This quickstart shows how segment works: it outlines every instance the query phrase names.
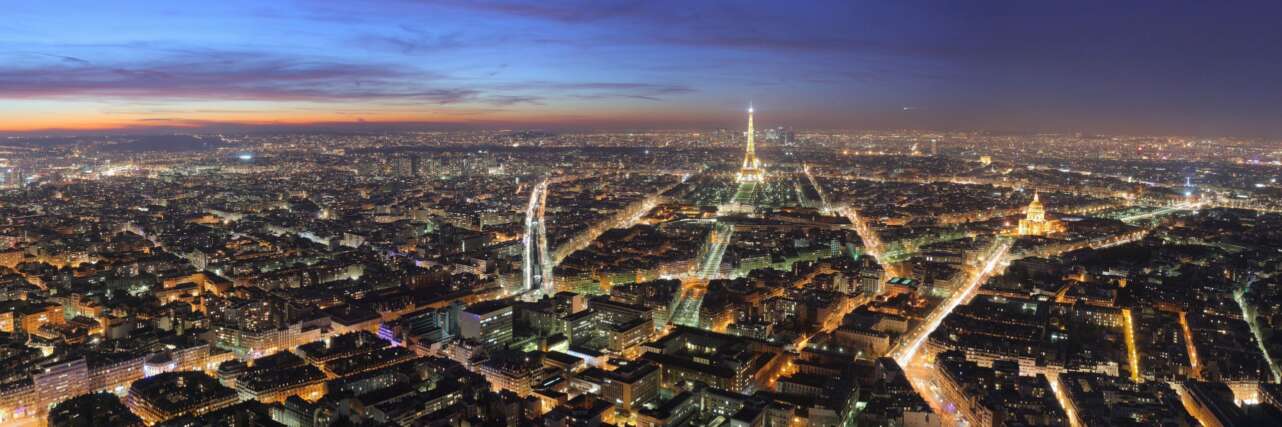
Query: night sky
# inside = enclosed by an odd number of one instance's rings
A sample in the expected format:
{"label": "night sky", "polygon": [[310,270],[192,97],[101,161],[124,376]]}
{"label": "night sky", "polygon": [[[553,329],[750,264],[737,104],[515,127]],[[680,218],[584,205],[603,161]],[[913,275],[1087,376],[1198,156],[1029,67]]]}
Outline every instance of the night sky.
{"label": "night sky", "polygon": [[1229,2],[857,1],[583,1],[196,1],[4,1],[0,31],[0,132],[69,130],[158,131],[186,128],[215,131],[284,128],[706,128],[742,126],[742,111],[751,101],[757,108],[760,125],[832,129],[921,129],[1037,132],[1058,131],[1177,135],[1282,136],[1282,1]]}

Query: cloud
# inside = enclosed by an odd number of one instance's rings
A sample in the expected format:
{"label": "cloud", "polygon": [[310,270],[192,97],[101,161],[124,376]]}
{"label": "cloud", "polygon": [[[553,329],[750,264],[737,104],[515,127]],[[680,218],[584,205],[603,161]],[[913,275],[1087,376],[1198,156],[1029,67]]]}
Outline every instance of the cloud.
{"label": "cloud", "polygon": [[[455,0],[428,2],[473,11],[576,27],[595,27],[606,30],[604,39],[587,41],[578,38],[538,37],[535,42],[591,45],[607,41],[611,43],[654,44],[727,49],[802,52],[870,53],[900,55],[922,55],[955,54],[954,50],[940,47],[938,43],[914,43],[893,37],[863,38],[869,34],[851,30],[860,23],[868,21],[869,10],[841,2],[801,5],[795,8],[777,5],[752,6],[743,2],[707,2],[612,0],[557,2],[517,0]],[[780,13],[782,6],[789,13]]]}
{"label": "cloud", "polygon": [[539,96],[505,95],[495,95],[483,98],[481,101],[487,103],[498,106],[509,106],[521,104],[540,105],[544,105],[544,98]]}
{"label": "cloud", "polygon": [[602,99],[638,99],[652,101],[658,101],[669,96],[695,93],[694,89],[683,85],[673,84],[630,82],[562,82],[540,81],[525,81],[520,82],[501,84],[494,86],[495,90],[510,91],[532,91],[560,95],[568,98],[597,100]]}
{"label": "cloud", "polygon": [[43,52],[21,51],[11,53],[12,59],[29,59],[34,58],[37,60],[44,60],[53,59],[65,64],[82,65],[89,65],[90,61],[78,57],[65,55],[55,54]]}
{"label": "cloud", "polygon": [[59,59],[64,62],[73,64],[82,65],[88,65],[91,63],[84,59],[79,58],[71,56],[58,55],[48,54],[41,54],[46,56]]}
{"label": "cloud", "polygon": [[475,89],[435,85],[443,76],[401,67],[371,64],[355,64],[311,59],[280,54],[203,50],[171,51],[144,61],[120,65],[99,64],[72,57],[54,56],[63,60],[35,65],[0,65],[0,99],[61,98],[87,96],[114,98],[272,100],[305,100],[309,101],[403,99],[443,104],[463,102],[480,95]]}
{"label": "cloud", "polygon": [[470,47],[478,41],[464,39],[462,31],[439,33],[415,26],[399,25],[400,31],[393,35],[379,34],[366,34],[355,38],[353,42],[356,46],[374,49],[388,50],[405,54],[415,54]]}
{"label": "cloud", "polygon": [[144,60],[118,64],[101,61],[93,62],[70,56],[45,54],[33,55],[42,61],[5,61],[0,54],[0,99],[92,99],[104,101],[119,100],[131,102],[229,100],[342,102],[372,102],[391,105],[436,104],[485,104],[504,107],[518,105],[543,105],[553,99],[637,99],[654,101],[669,96],[695,92],[692,88],[677,84],[638,82],[600,82],[513,81],[496,83],[488,80],[507,67],[504,63],[478,74],[479,80],[418,70],[412,66],[343,62],[276,53],[194,49],[166,49],[149,52],[150,57]]}
{"label": "cloud", "polygon": [[632,0],[600,0],[579,4],[536,1],[496,1],[466,0],[428,1],[477,11],[488,12],[534,19],[573,23],[592,22],[610,18],[629,17],[646,12],[648,1]]}
{"label": "cloud", "polygon": [[895,42],[886,42],[848,37],[837,37],[801,34],[776,34],[761,32],[713,33],[696,31],[688,34],[656,36],[652,41],[665,44],[728,49],[777,51],[786,52],[809,52],[813,53],[832,52],[850,54],[860,53],[893,56],[921,57],[926,58],[949,57],[959,52],[949,48],[937,46],[921,46]]}
{"label": "cloud", "polygon": [[486,77],[494,77],[509,67],[509,64],[504,63],[498,65],[495,69],[485,74]]}

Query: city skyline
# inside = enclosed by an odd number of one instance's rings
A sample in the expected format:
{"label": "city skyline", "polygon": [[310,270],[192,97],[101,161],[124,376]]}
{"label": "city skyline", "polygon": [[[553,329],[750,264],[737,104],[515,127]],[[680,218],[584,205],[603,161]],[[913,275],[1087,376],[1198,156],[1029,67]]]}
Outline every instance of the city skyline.
{"label": "city skyline", "polygon": [[233,2],[159,7],[143,2],[15,3],[0,42],[0,134],[462,129],[608,129],[735,128],[742,106],[754,101],[771,115],[764,125],[816,129],[925,129],[959,131],[1054,132],[1263,137],[1282,137],[1282,92],[1279,30],[1269,22],[1281,6],[1262,2],[1225,8],[1193,3],[1139,2],[1125,5],[1091,2],[1062,5],[992,2],[975,5],[711,2],[691,4],[664,2],[374,2],[357,6],[320,1],[267,5]]}
{"label": "city skyline", "polygon": [[342,426],[751,427],[1282,426],[1282,78],[1282,2],[1225,4],[1177,1],[981,2],[759,1],[315,0],[184,2],[8,1],[0,28],[0,427],[338,427]]}

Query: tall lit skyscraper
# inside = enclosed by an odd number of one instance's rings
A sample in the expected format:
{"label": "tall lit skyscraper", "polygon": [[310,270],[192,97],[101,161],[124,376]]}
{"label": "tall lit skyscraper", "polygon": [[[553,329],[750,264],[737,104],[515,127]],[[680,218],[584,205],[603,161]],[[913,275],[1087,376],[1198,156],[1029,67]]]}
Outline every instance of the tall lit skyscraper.
{"label": "tall lit skyscraper", "polygon": [[764,178],[764,171],[761,166],[760,162],[755,153],[755,132],[753,120],[754,109],[751,106],[748,111],[747,145],[743,165],[737,175],[737,182],[761,182]]}

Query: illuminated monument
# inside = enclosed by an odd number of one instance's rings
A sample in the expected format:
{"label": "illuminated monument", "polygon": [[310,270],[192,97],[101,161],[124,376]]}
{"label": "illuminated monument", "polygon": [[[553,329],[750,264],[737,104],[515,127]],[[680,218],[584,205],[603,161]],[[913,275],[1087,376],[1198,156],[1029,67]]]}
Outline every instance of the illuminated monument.
{"label": "illuminated monument", "polygon": [[741,183],[750,182],[759,182],[763,181],[765,173],[755,153],[755,133],[753,121],[753,114],[754,110],[751,106],[748,110],[748,119],[747,142],[744,160],[741,168],[737,175],[737,181]]}
{"label": "illuminated monument", "polygon": [[1063,231],[1063,226],[1058,220],[1047,220],[1045,216],[1045,209],[1039,198],[1039,194],[1035,193],[1034,197],[1026,209],[1026,218],[1019,220],[1017,234],[1024,236],[1041,236],[1055,233]]}

